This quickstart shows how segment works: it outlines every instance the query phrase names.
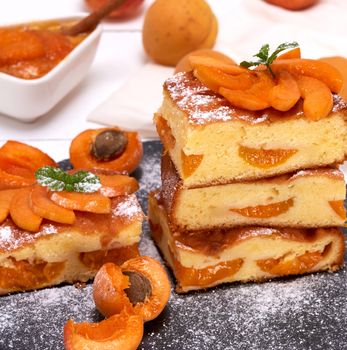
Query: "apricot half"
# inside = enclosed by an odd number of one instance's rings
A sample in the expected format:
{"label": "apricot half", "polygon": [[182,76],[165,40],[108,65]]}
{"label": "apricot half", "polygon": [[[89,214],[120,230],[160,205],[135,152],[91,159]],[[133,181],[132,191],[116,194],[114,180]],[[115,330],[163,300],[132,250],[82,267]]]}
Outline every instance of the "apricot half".
{"label": "apricot half", "polygon": [[[96,169],[107,169],[121,172],[124,171],[130,173],[136,169],[141,160],[143,152],[142,144],[140,140],[137,132],[124,132],[116,127],[111,128],[90,129],[81,133],[74,138],[70,146],[70,158],[71,162],[75,168]],[[107,144],[108,139],[107,134],[103,144],[101,141],[95,151],[95,146],[96,138],[102,133],[108,132],[106,131],[122,133],[126,140],[125,142],[123,137],[123,145],[120,145],[121,152],[106,159],[102,160],[94,155],[102,153],[104,148],[108,156],[112,153],[118,150],[108,143]]]}
{"label": "apricot half", "polygon": [[119,311],[122,307],[139,315],[146,321],[152,320],[159,315],[166,305],[170,296],[170,284],[166,272],[159,262],[152,258],[143,255],[142,257],[134,258],[127,261],[121,266],[122,276],[118,267],[111,263],[105,264],[99,271],[94,282],[93,289],[93,295],[96,306],[101,313],[106,317],[110,316]]}
{"label": "apricot half", "polygon": [[155,61],[160,64],[171,66],[175,66],[179,61],[183,57],[190,52],[202,48],[211,48],[214,44],[217,34],[217,21],[208,3],[204,0],[155,0],[145,15],[142,33],[142,39],[144,48],[147,54]]}
{"label": "apricot half", "polygon": [[124,311],[98,323],[86,323],[86,322],[77,324],[70,320],[64,325],[64,345],[66,350],[134,350],[138,347],[141,342],[143,335],[143,321],[141,316],[127,313],[128,312]]}
{"label": "apricot half", "polygon": [[124,308],[128,309],[131,308],[131,304],[124,291],[125,289],[129,287],[129,278],[123,274],[121,268],[113,263],[105,263],[99,270],[95,277],[93,285],[93,296],[96,307],[106,318],[121,312]]}
{"label": "apricot half", "polygon": [[[135,312],[143,317],[144,321],[148,321],[157,317],[162,311],[166,305],[170,297],[171,286],[166,271],[158,261],[148,256],[143,256],[137,258],[131,259],[125,262],[121,267],[123,273],[130,277],[129,278],[130,288],[125,290],[129,299],[133,305]],[[146,279],[149,283],[150,287],[146,286]]]}
{"label": "apricot half", "polygon": [[236,62],[226,55],[218,51],[213,50],[209,49],[200,49],[189,53],[180,60],[177,64],[175,68],[175,73],[182,72],[188,72],[193,70],[193,68],[190,63],[190,57],[194,56],[205,57],[210,57],[215,58],[219,60],[224,63],[237,65],[236,64]]}

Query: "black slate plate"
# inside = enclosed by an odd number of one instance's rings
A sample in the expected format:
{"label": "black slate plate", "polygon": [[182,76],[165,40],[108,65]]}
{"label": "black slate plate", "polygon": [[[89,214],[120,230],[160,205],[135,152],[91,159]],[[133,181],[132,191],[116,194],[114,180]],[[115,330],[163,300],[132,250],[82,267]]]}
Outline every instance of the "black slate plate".
{"label": "black slate plate", "polygon": [[[247,350],[312,349],[331,349],[338,350],[347,349],[347,272],[345,268],[335,274],[323,273],[294,278],[288,278],[261,284],[229,284],[204,292],[191,293],[187,295],[178,295],[173,292],[167,308],[157,319],[146,324],[144,337],[140,349],[209,350],[243,349]],[[0,298],[0,349],[30,350],[43,349],[63,349],[63,327],[67,319],[71,318],[78,322],[84,321],[95,322],[102,319],[99,313],[94,309],[90,283],[86,288],[78,289],[73,286],[62,286],[34,292],[16,294]],[[146,196],[148,192],[160,186],[160,174],[159,163],[161,147],[159,142],[153,141],[144,143],[144,157],[140,167],[135,174],[141,184],[139,196],[143,209],[147,210]],[[155,246],[149,238],[148,225],[145,224],[140,247],[142,253],[161,259]]]}

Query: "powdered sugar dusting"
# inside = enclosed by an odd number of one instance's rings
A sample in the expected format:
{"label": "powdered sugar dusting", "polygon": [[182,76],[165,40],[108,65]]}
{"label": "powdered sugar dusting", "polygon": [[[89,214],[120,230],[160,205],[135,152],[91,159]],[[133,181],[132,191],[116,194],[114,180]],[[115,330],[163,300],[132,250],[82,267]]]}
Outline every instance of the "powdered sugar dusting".
{"label": "powdered sugar dusting", "polygon": [[0,226],[0,250],[7,251],[16,249],[20,246],[33,243],[36,239],[42,236],[48,235],[56,232],[52,225],[48,224],[43,224],[39,231],[34,233],[32,232],[20,230],[14,227],[12,221],[8,219]]}
{"label": "powdered sugar dusting", "polygon": [[123,200],[116,205],[112,210],[112,214],[116,216],[123,217],[130,219],[142,213],[141,208],[139,207],[137,199],[135,194],[133,194],[128,196]]}
{"label": "powdered sugar dusting", "polygon": [[269,118],[264,115],[254,113],[251,115],[249,111],[238,109],[232,106],[225,98],[209,89],[204,85],[190,73],[179,73],[166,80],[164,87],[169,93],[171,99],[176,103],[179,108],[188,114],[190,123],[201,125],[207,124],[212,122],[236,120],[241,120],[256,123],[263,122]]}
{"label": "powdered sugar dusting", "polygon": [[[146,350],[172,349],[177,350],[340,350],[347,349],[347,271],[344,269],[336,273],[323,273],[294,278],[289,278],[261,284],[229,284],[206,291],[180,295],[172,293],[170,301],[163,313],[155,320],[146,323],[144,337],[139,349]],[[47,289],[36,292],[23,293],[0,297],[0,350],[54,350],[63,349],[63,327],[68,318],[78,321],[99,322],[102,318],[95,308],[92,298],[92,287],[89,283],[84,289],[78,289],[73,286],[65,286]],[[144,144],[145,155],[141,168],[136,174],[141,182],[140,200],[143,207],[147,212],[147,192],[160,186],[160,176],[159,162],[161,149],[159,142],[149,142]],[[158,251],[149,237],[149,228],[146,222],[140,246],[141,253],[161,259]],[[169,271],[173,286],[174,279]]]}

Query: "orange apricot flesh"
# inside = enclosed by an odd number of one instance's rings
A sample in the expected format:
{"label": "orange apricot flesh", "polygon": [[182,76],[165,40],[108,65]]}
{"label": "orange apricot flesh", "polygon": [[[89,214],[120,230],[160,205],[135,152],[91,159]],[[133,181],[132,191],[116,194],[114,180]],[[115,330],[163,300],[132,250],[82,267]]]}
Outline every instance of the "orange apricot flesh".
{"label": "orange apricot flesh", "polygon": [[278,80],[277,85],[273,87],[270,91],[269,96],[269,102],[271,106],[277,110],[282,111],[287,111],[293,107],[297,103],[301,96],[300,91],[298,85],[296,81],[292,75],[286,71],[280,71],[278,75]]}
{"label": "orange apricot flesh", "polygon": [[296,79],[298,84],[301,96],[304,100],[303,106],[303,110],[306,117],[307,118],[314,121],[324,118],[329,115],[332,109],[333,105],[333,98],[332,94],[327,85],[320,81],[314,78],[306,76],[298,76]]}
{"label": "orange apricot flesh", "polygon": [[323,83],[333,92],[337,93],[341,90],[343,83],[343,78],[341,72],[333,66],[325,62],[317,60],[305,59],[284,59],[280,60],[276,60],[271,64],[271,68],[275,74],[279,73],[281,70],[285,70],[294,75],[298,76],[302,76],[302,75],[320,80]]}
{"label": "orange apricot flesh", "polygon": [[210,286],[219,281],[231,276],[239,271],[243,263],[243,259],[237,259],[220,263],[218,264],[209,266],[202,269],[197,269],[185,267],[181,265],[177,259],[173,258],[175,273],[179,282],[182,287],[187,286],[196,286],[205,287]]}
{"label": "orange apricot flesh", "polygon": [[34,213],[43,218],[56,222],[66,224],[73,224],[75,220],[75,215],[73,210],[67,209],[54,203],[50,198],[47,188],[43,187],[39,185],[35,185],[31,193],[30,198],[30,206]]}
{"label": "orange apricot flesh", "polygon": [[276,58],[276,60],[291,59],[297,58],[300,59],[301,57],[301,50],[298,46],[297,48],[292,49],[280,55]]}
{"label": "orange apricot flesh", "polygon": [[156,114],[155,117],[155,121],[157,132],[164,146],[165,150],[173,149],[175,145],[176,141],[174,136],[172,135],[172,131],[165,118],[163,118],[161,114]]}
{"label": "orange apricot flesh", "polygon": [[143,319],[138,315],[128,314],[125,310],[121,313],[115,315],[99,323],[86,323],[86,322],[77,324],[70,320],[64,325],[64,345],[66,350],[78,350],[82,349],[87,350],[134,350],[138,348],[143,336]]}
{"label": "orange apricot flesh", "polygon": [[142,317],[144,321],[148,321],[157,317],[162,311],[166,305],[170,296],[170,283],[164,269],[158,261],[146,256],[142,256],[125,261],[120,268],[112,263],[108,263],[102,266],[96,276],[93,286],[93,295],[95,304],[97,308],[104,316],[109,317],[125,309]]}
{"label": "orange apricot flesh", "polygon": [[35,179],[29,179],[21,176],[10,174],[5,171],[1,169],[0,170],[0,190],[7,189],[21,188],[22,187],[29,186],[35,183]]}
{"label": "orange apricot flesh", "polygon": [[329,204],[331,207],[339,217],[345,221],[346,219],[346,212],[343,200],[337,200],[335,201],[329,201]]}
{"label": "orange apricot flesh", "polygon": [[269,107],[271,105],[267,101],[263,100],[257,96],[253,94],[248,91],[236,90],[232,90],[221,87],[218,92],[223,96],[233,105],[240,108],[253,111],[262,110]]}
{"label": "orange apricot flesh", "polygon": [[69,209],[89,212],[103,214],[108,214],[111,210],[111,202],[110,198],[104,196],[98,193],[88,193],[70,192],[63,191],[59,192],[52,192],[50,198],[54,202],[60,206]]}
{"label": "orange apricot flesh", "polygon": [[42,221],[42,217],[34,213],[35,212],[31,209],[30,202],[30,196],[32,191],[32,187],[26,187],[28,188],[23,188],[17,191],[17,192],[14,196],[11,201],[10,210],[10,214],[13,221],[17,226],[25,230],[34,232],[38,231]]}
{"label": "orange apricot flesh", "polygon": [[326,57],[319,59],[322,61],[330,64],[340,71],[342,75],[343,79],[343,85],[340,91],[339,90],[339,94],[346,102],[347,100],[347,58],[343,57],[335,56],[331,56],[333,57]]}
{"label": "orange apricot flesh", "polygon": [[284,201],[269,204],[265,205],[251,206],[243,208],[232,208],[228,210],[239,214],[246,217],[255,218],[269,218],[273,217],[278,216],[288,211],[294,204],[294,202],[292,198]]}
{"label": "orange apricot flesh", "polygon": [[243,73],[236,76],[234,75],[228,74],[217,68],[206,67],[201,65],[194,70],[194,75],[205,85],[210,89],[218,93],[220,87],[231,89],[243,90],[251,87],[253,82],[251,75],[247,73]]}
{"label": "orange apricot flesh", "polygon": [[208,49],[200,49],[189,53],[180,60],[177,64],[175,70],[175,74],[179,72],[188,72],[193,70],[193,68],[190,63],[189,61],[190,57],[194,56],[211,57],[219,60],[224,63],[237,65],[236,64],[236,62],[226,55],[220,52],[214,50]]}
{"label": "orange apricot flesh", "polygon": [[193,69],[196,69],[201,67],[205,67],[218,69],[224,72],[225,73],[233,75],[238,75],[244,73],[248,74],[251,72],[247,69],[234,64],[228,63],[223,62],[222,60],[211,57],[197,56],[192,56],[190,57],[189,58],[189,62]]}
{"label": "orange apricot flesh", "polygon": [[103,196],[110,197],[115,197],[121,195],[130,194],[136,192],[139,188],[138,182],[135,178],[125,175],[118,174],[110,175],[101,174],[97,174],[100,180],[102,187],[98,190]]}
{"label": "orange apricot flesh", "polygon": [[322,253],[318,252],[308,252],[300,256],[289,260],[284,259],[266,259],[257,261],[257,265],[265,272],[275,275],[282,275],[301,274],[307,272],[315,266],[323,257]]}
{"label": "orange apricot flesh", "polygon": [[4,190],[0,191],[0,224],[6,219],[9,214],[10,210],[11,203],[12,199],[15,195],[17,192],[17,190],[13,189],[9,189],[11,190]]}
{"label": "orange apricot flesh", "polygon": [[47,154],[36,148],[20,142],[10,140],[5,143],[0,149],[0,154],[2,159],[6,159],[12,163],[24,168],[35,171],[39,168],[47,165],[50,166],[58,166]]}
{"label": "orange apricot flesh", "polygon": [[35,31],[22,31],[14,29],[0,29],[0,45],[1,49],[0,54],[0,65],[16,63],[19,61],[23,61],[36,59],[45,55],[45,51],[44,46],[42,42]]}
{"label": "orange apricot flesh", "polygon": [[202,159],[203,159],[203,155],[186,155],[182,149],[181,154],[182,170],[184,178],[188,178],[189,177],[194,173],[201,163]]}
{"label": "orange apricot flesh", "polygon": [[256,167],[265,169],[275,167],[279,165],[283,164],[298,151],[294,149],[257,149],[244,146],[240,145],[238,155],[243,159],[249,164]]}
{"label": "orange apricot flesh", "polygon": [[11,259],[12,266],[7,267],[7,266],[0,267],[0,288],[10,290],[14,289],[17,290],[23,290],[40,288],[44,285],[50,284],[63,272],[64,268],[65,262],[52,262],[36,261],[34,262],[26,260],[22,260],[16,261],[15,259]]}

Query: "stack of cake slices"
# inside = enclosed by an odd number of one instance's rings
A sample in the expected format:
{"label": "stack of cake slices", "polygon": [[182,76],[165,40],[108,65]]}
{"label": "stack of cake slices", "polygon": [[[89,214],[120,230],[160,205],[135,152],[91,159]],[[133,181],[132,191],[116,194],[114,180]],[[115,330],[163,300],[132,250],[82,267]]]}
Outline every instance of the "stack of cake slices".
{"label": "stack of cake slices", "polygon": [[294,275],[320,271],[335,271],[343,265],[344,253],[344,236],[339,228],[345,223],[345,184],[343,175],[335,166],[344,161],[347,150],[346,104],[335,94],[332,112],[327,117],[313,121],[304,117],[301,103],[286,113],[269,109],[258,112],[245,111],[234,107],[225,99],[202,84],[192,73],[177,73],[164,83],[164,102],[155,117],[158,133],[164,146],[161,170],[162,188],[149,194],[149,216],[153,238],[173,271],[177,280],[177,292],[183,292],[211,287],[225,282],[242,281],[262,281],[281,276]]}

